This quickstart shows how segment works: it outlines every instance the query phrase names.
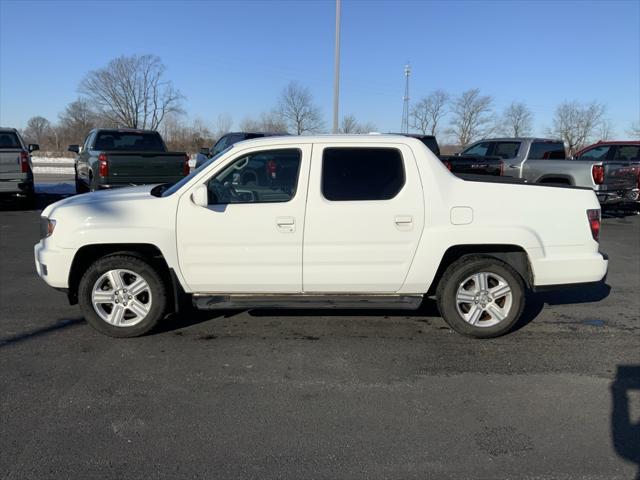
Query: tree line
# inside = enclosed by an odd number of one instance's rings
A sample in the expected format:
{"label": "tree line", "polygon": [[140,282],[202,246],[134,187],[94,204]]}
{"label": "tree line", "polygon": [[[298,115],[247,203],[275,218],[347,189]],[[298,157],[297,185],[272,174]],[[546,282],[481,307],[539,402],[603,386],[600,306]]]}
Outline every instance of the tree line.
{"label": "tree line", "polygon": [[[170,150],[197,152],[201,146],[209,146],[231,129],[234,123],[230,115],[221,113],[212,126],[199,119],[188,121],[183,108],[184,95],[165,76],[166,68],[158,56],[150,55],[119,56],[100,69],[89,72],[81,81],[78,88],[79,97],[64,108],[54,123],[40,116],[30,118],[23,133],[28,142],[40,144],[43,151],[63,152],[68,144],[81,143],[88,132],[95,127],[122,127],[160,130]],[[480,89],[471,89],[454,96],[440,88],[419,99],[411,108],[409,125],[414,132],[439,136],[440,143],[450,143],[461,149],[479,139],[497,135],[512,136],[530,136],[533,132],[534,114],[524,102],[514,101],[499,112],[495,107],[493,97],[481,94]],[[240,131],[268,131],[301,135],[327,131],[322,110],[315,102],[310,90],[296,82],[291,82],[283,88],[272,109],[239,121],[238,126]],[[606,117],[606,106],[597,102],[566,101],[558,105],[544,135],[564,140],[570,154],[591,142],[611,137],[611,123]],[[350,113],[343,117],[340,124],[340,133],[366,133],[378,130],[373,123],[358,121],[355,115]],[[625,133],[634,138],[640,138],[640,125],[635,124]]]}

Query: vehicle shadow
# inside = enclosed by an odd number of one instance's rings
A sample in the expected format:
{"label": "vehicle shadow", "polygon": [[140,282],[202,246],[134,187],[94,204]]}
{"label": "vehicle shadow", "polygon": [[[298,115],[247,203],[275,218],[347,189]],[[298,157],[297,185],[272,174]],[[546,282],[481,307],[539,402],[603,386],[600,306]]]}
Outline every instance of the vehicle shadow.
{"label": "vehicle shadow", "polygon": [[[333,308],[319,309],[263,309],[207,310],[199,311],[192,307],[188,307],[180,313],[169,315],[152,333],[162,333],[187,327],[218,318],[224,318],[232,316],[244,311],[253,317],[347,317],[359,318],[363,317],[408,318],[420,319],[425,318],[439,318],[440,314],[435,299],[425,298],[419,308],[415,310],[387,309],[337,309]],[[528,295],[523,312],[520,319],[511,331],[515,331],[524,327],[534,320],[541,312],[545,305],[556,305],[597,302],[605,298],[609,295],[611,288],[603,282],[581,286],[569,287],[557,291],[541,292],[533,292]]]}
{"label": "vehicle shadow", "polygon": [[36,194],[35,198],[30,199],[24,198],[5,196],[4,198],[0,198],[0,211],[41,211],[49,205],[69,196],[71,195],[45,194]]}
{"label": "vehicle shadow", "polygon": [[0,348],[1,348],[20,343],[24,341],[43,336],[53,332],[74,327],[84,322],[84,318],[78,318],[74,319],[65,319],[57,322],[57,323],[39,328],[5,337],[0,337]]}
{"label": "vehicle shadow", "polygon": [[610,386],[612,397],[611,426],[611,433],[614,450],[622,458],[635,464],[638,469],[636,473],[636,480],[640,480],[640,420],[632,421],[631,414],[631,402],[628,394],[633,391],[640,397],[640,365],[617,365],[616,376]]}

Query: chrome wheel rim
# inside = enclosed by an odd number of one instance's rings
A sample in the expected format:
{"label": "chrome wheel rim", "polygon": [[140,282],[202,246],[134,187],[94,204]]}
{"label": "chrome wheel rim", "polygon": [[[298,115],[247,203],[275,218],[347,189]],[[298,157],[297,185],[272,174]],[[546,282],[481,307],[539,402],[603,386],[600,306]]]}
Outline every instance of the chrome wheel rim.
{"label": "chrome wheel rim", "polygon": [[459,284],[456,295],[456,309],[463,320],[473,326],[484,328],[494,326],[506,319],[512,307],[513,301],[513,295],[511,287],[503,277],[491,272],[479,272],[468,277]]}
{"label": "chrome wheel rim", "polygon": [[148,282],[139,274],[130,270],[122,269],[116,269],[108,271],[98,278],[92,289],[92,304],[95,311],[105,322],[118,327],[129,327],[140,323],[147,315],[152,305],[152,295]]}

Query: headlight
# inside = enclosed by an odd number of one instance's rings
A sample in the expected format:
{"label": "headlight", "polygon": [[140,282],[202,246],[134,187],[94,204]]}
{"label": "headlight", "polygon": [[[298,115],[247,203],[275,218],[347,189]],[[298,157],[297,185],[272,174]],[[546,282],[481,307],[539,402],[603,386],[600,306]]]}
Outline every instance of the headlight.
{"label": "headlight", "polygon": [[40,219],[40,237],[41,239],[49,237],[53,232],[55,228],[56,221],[43,216]]}

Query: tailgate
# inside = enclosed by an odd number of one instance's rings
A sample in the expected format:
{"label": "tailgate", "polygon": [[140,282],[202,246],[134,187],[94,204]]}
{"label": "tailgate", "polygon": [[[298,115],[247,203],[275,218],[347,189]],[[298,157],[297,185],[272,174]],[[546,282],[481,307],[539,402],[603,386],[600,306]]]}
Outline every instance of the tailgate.
{"label": "tailgate", "polygon": [[161,182],[163,177],[169,177],[174,179],[184,175],[184,170],[185,154],[181,153],[153,152],[105,152],[108,158],[109,172],[109,176],[118,177],[123,177],[129,180],[143,181],[145,179],[156,180]]}
{"label": "tailgate", "polygon": [[625,161],[609,161],[604,163],[604,183],[608,190],[624,190],[636,188],[638,181],[638,166],[637,162]]}
{"label": "tailgate", "polygon": [[20,158],[20,154],[22,150],[18,149],[2,149],[0,152],[0,174],[12,174],[21,173]]}

